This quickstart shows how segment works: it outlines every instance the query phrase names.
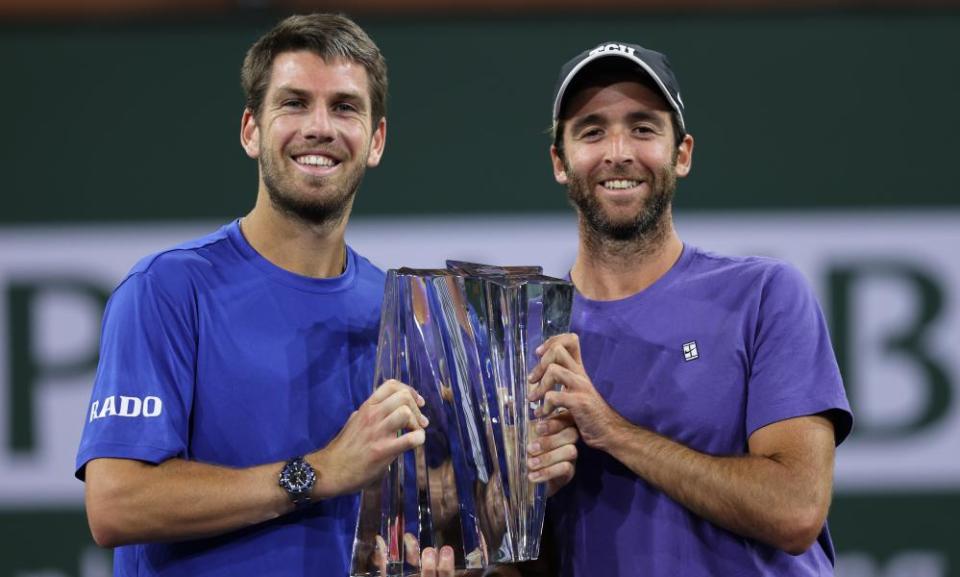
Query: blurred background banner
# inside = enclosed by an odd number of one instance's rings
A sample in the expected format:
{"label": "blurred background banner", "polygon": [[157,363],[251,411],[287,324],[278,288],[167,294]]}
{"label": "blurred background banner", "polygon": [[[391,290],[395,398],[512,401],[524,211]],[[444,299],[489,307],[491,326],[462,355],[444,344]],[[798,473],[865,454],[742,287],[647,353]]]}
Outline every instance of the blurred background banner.
{"label": "blurred background banner", "polygon": [[718,252],[771,255],[791,261],[804,272],[821,297],[856,418],[854,433],[838,452],[835,499],[830,518],[843,577],[960,577],[956,530],[960,507],[960,186],[955,175],[960,144],[960,9],[957,2],[774,1],[684,2],[575,2],[469,3],[452,10],[438,2],[245,2],[201,1],[78,2],[0,0],[0,103],[7,135],[0,143],[5,190],[0,231],[0,577],[97,577],[110,574],[110,554],[93,546],[83,512],[81,483],[73,478],[75,449],[88,412],[103,306],[114,286],[141,256],[213,230],[250,209],[256,193],[256,166],[239,147],[241,58],[249,45],[289,10],[343,10],[355,16],[382,48],[390,68],[389,130],[384,162],[368,173],[357,200],[347,240],[380,267],[441,266],[445,257],[506,264],[543,264],[548,274],[566,275],[576,248],[575,220],[547,159],[551,93],[560,65],[583,48],[609,40],[637,42],[669,54],[680,80],[689,129],[696,139],[693,173],[679,185],[674,214],[685,241]]}

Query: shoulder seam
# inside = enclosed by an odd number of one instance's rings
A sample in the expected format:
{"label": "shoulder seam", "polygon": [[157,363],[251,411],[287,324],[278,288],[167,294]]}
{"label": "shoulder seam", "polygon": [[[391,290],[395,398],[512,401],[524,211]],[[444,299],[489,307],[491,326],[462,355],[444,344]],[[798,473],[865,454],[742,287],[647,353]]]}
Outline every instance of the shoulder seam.
{"label": "shoulder seam", "polygon": [[135,272],[147,272],[154,264],[156,260],[170,253],[179,252],[194,252],[200,249],[206,248],[212,245],[225,241],[229,242],[229,236],[225,234],[222,237],[211,239],[204,243],[192,246],[176,246],[167,248],[157,252],[149,256],[149,262],[144,266],[142,271]]}

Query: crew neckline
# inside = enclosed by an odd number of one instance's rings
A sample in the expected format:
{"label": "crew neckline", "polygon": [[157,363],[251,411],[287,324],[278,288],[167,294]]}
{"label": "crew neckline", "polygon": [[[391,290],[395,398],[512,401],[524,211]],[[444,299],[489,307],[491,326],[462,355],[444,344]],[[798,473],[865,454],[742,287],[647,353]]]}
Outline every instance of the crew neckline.
{"label": "crew neckline", "polygon": [[335,277],[327,278],[317,278],[301,275],[282,268],[271,262],[253,248],[244,235],[240,227],[240,218],[227,225],[227,235],[231,242],[245,260],[275,282],[300,290],[319,293],[327,293],[341,291],[351,287],[356,277],[357,264],[356,255],[350,247],[346,245],[346,267],[343,273]]}
{"label": "crew neckline", "polygon": [[[694,246],[683,243],[681,254],[677,261],[659,278],[646,288],[638,292],[620,299],[610,300],[595,300],[584,296],[574,284],[574,301],[579,306],[593,309],[616,308],[623,306],[631,306],[651,298],[671,285],[676,277],[689,267],[698,251]],[[570,273],[566,277],[573,282]]]}

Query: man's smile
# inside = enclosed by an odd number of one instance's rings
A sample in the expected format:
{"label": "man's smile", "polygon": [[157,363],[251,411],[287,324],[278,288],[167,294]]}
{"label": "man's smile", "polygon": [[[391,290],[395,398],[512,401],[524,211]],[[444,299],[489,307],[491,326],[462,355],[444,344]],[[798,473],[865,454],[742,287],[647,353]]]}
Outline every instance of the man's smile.
{"label": "man's smile", "polygon": [[335,170],[340,165],[341,161],[330,156],[314,153],[295,155],[291,157],[295,163],[302,171],[312,175],[321,176],[329,174]]}
{"label": "man's smile", "polygon": [[639,187],[642,181],[629,179],[614,179],[612,180],[605,180],[600,182],[600,185],[607,190],[626,190]]}

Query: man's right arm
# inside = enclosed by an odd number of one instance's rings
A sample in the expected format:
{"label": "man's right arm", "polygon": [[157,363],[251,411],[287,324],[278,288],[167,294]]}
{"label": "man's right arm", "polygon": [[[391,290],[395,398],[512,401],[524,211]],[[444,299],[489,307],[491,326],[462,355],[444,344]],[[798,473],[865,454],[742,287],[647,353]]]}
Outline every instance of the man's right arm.
{"label": "man's right arm", "polygon": [[89,524],[95,542],[103,548],[142,542],[183,540],[215,535],[278,517],[293,506],[276,481],[279,469],[276,463],[245,469],[234,469],[178,459],[170,459],[158,465],[129,459],[98,458],[89,462],[86,467],[85,501]]}
{"label": "man's right arm", "polygon": [[[110,547],[133,543],[186,540],[217,535],[275,518],[293,510],[293,504],[277,482],[284,463],[279,462],[241,469],[231,468],[174,458],[157,465],[130,459],[97,458],[87,462],[85,500],[89,524],[95,541],[99,546]],[[356,492],[379,477],[396,457],[405,451],[423,444],[426,421],[418,409],[424,402],[413,389],[397,381],[388,381],[378,388],[350,417],[335,439],[322,449],[305,456],[318,475],[311,495],[314,500]],[[407,431],[398,437],[397,430]]]}

